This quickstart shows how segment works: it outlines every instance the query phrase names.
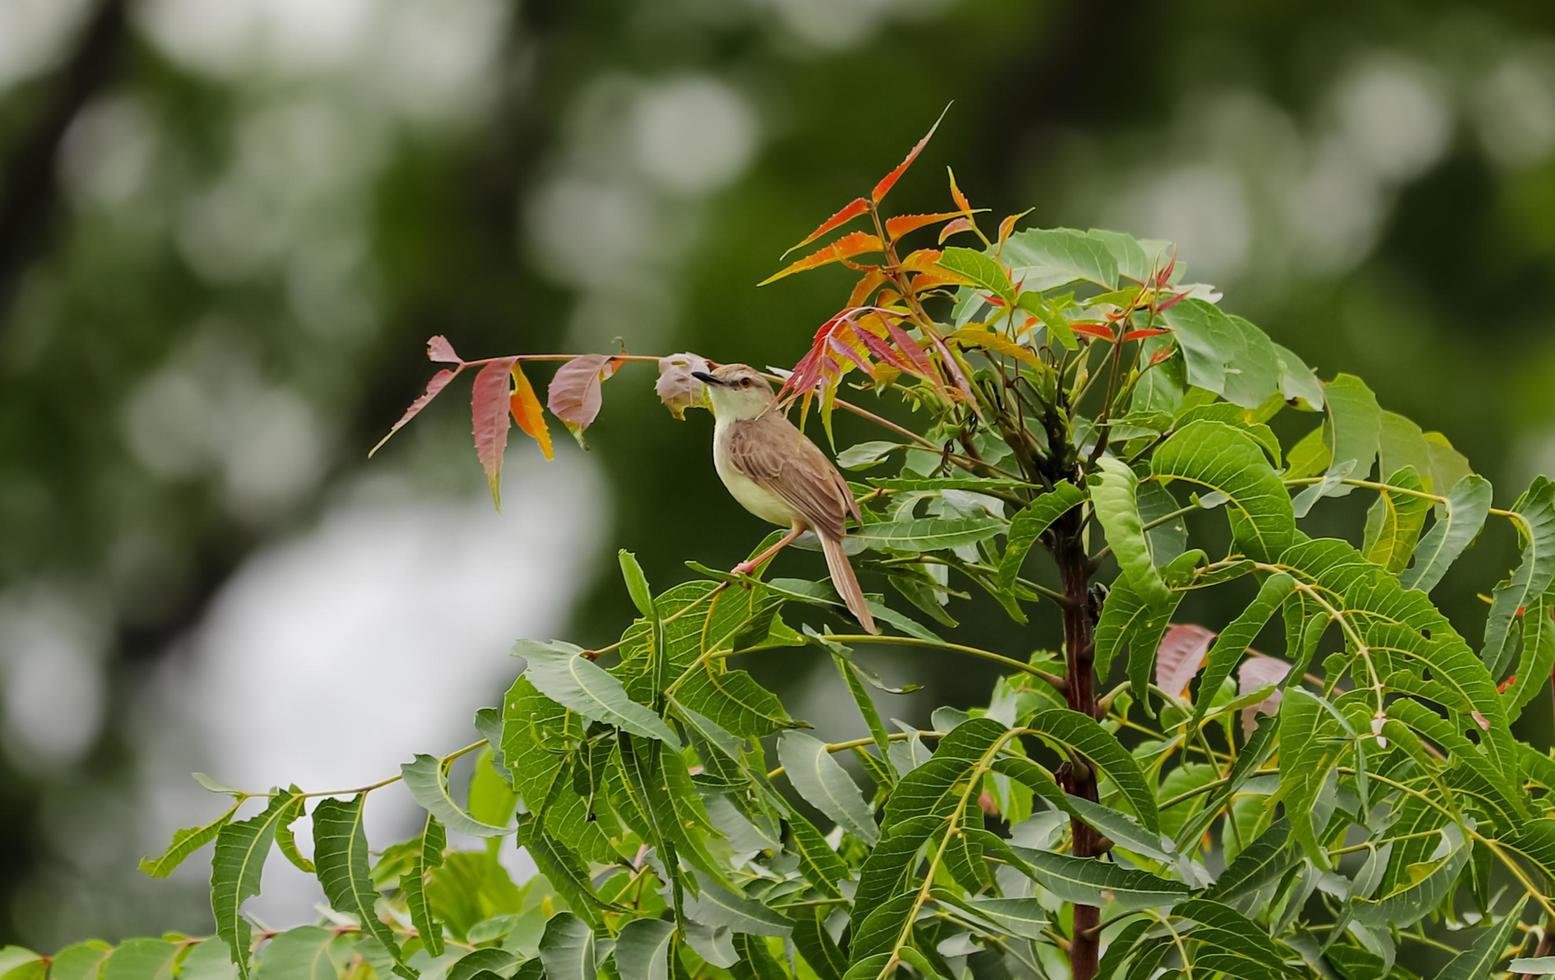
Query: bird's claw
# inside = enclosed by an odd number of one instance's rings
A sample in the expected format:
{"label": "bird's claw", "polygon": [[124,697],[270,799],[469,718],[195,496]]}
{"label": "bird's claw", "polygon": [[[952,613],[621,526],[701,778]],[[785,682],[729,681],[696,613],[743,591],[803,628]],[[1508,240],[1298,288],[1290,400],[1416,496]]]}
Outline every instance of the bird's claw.
{"label": "bird's claw", "polygon": [[[730,574],[736,576],[748,576],[755,571],[757,566],[751,562],[741,562],[735,566],[731,570]],[[739,584],[745,589],[749,589],[752,587],[750,582],[742,580]]]}

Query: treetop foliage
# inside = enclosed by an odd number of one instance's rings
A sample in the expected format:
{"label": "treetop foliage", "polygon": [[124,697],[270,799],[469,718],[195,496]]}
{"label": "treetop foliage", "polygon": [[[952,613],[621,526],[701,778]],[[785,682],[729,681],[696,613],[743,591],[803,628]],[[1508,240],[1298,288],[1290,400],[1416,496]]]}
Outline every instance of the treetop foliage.
{"label": "treetop foliage", "polygon": [[[632,554],[620,552],[623,581],[639,616],[605,649],[520,639],[521,671],[498,704],[475,713],[473,742],[360,788],[243,790],[201,780],[230,804],[141,866],[157,877],[211,845],[212,934],[81,943],[49,957],[0,950],[0,978],[83,977],[725,977],[1415,977],[1415,963],[1444,978],[1550,973],[1555,909],[1555,757],[1516,738],[1512,726],[1555,671],[1555,484],[1541,477],[1505,506],[1446,439],[1383,407],[1360,378],[1324,379],[1185,274],[1172,245],[1098,230],[1018,228],[1019,214],[990,226],[950,176],[951,211],[888,216],[882,204],[929,140],[927,135],[896,168],[791,248],[802,253],[767,281],[835,264],[859,274],[846,302],[781,380],[780,400],[829,442],[838,408],[879,426],[881,439],[838,448],[864,517],[847,539],[887,637],[856,633],[827,583],[690,566],[696,578],[655,591]],[[602,409],[604,384],[635,361],[658,364],[657,392],[674,416],[704,406],[700,355],[512,355],[467,361],[439,336],[426,351],[440,367],[390,435],[470,371],[473,442],[496,502],[511,423],[552,456],[546,410],[580,440]],[[855,658],[860,647],[915,646],[998,666],[986,704],[935,709],[925,727],[894,720],[876,706],[899,694]],[[740,664],[772,656],[829,658],[857,709],[857,738],[825,743]],[[1520,561],[1489,593],[1483,630],[1471,641],[1430,600],[1457,558],[1485,532],[1517,538]],[[330,907],[318,923],[280,932],[257,927],[244,913],[272,849],[318,879]],[[995,651],[969,645],[957,617],[975,589],[1018,622],[1061,626],[1061,647]],[[402,781],[426,813],[411,840],[369,843],[361,821],[372,792]],[[1310,536],[1310,515],[1328,499],[1364,495],[1365,518],[1347,539]],[[1242,611],[1211,629],[1178,615],[1199,590],[1234,591]],[[515,884],[498,855],[521,846],[541,873]],[[559,360],[543,405],[526,371]],[[860,404],[870,396],[904,404],[903,423]],[[313,840],[300,843],[292,827],[307,815]]]}

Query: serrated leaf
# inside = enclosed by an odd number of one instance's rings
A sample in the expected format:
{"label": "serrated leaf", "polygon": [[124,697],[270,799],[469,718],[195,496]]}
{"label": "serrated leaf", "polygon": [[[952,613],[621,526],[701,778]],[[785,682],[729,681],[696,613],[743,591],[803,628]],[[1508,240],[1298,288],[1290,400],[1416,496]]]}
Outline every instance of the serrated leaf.
{"label": "serrated leaf", "polygon": [[1278,820],[1240,851],[1204,894],[1208,898],[1221,901],[1237,898],[1282,875],[1295,860],[1287,848],[1289,840],[1289,824],[1284,820]]}
{"label": "serrated leaf", "polygon": [[1027,290],[1044,291],[1075,282],[1088,282],[1109,290],[1117,287],[1119,280],[1117,260],[1105,239],[1097,233],[1065,228],[1053,229],[1027,229],[1011,235],[1004,244],[1001,256],[1010,266],[1010,276]]}
{"label": "serrated leaf", "polygon": [[402,779],[416,802],[449,829],[474,836],[489,837],[502,836],[512,832],[513,828],[493,826],[475,819],[452,799],[441,759],[430,755],[417,754],[412,762],[401,764]]}
{"label": "serrated leaf", "polygon": [[1174,915],[1193,921],[1197,924],[1189,935],[1195,945],[1193,968],[1212,974],[1256,980],[1263,978],[1295,977],[1302,975],[1282,963],[1287,954],[1266,933],[1264,929],[1233,908],[1215,901],[1195,898],[1184,902],[1173,910]]}
{"label": "serrated leaf", "polygon": [[1480,532],[1490,509],[1493,491],[1489,482],[1477,474],[1470,474],[1453,486],[1431,527],[1421,539],[1415,551],[1412,565],[1398,575],[1403,587],[1429,593],[1438,584],[1446,572]]}
{"label": "serrated leaf", "polygon": [[1286,379],[1300,377],[1299,372],[1285,370],[1285,359],[1263,332],[1242,318],[1228,315],[1217,306],[1197,297],[1190,297],[1159,311],[1158,321],[1170,328],[1185,361],[1187,381],[1193,386],[1223,396],[1227,401],[1245,408],[1257,408],[1282,392]]}
{"label": "serrated leaf", "polygon": [[1127,868],[1095,858],[1084,858],[1014,845],[1014,852],[1030,866],[1032,877],[1045,888],[1063,901],[1100,906],[1114,901],[1119,908],[1165,908],[1182,901],[1189,893],[1188,885],[1145,872]]}
{"label": "serrated leaf", "polygon": [[1318,696],[1298,687],[1288,691],[1278,716],[1280,791],[1285,803],[1285,812],[1294,836],[1314,859],[1326,867],[1327,857],[1318,840],[1312,817],[1315,802],[1325,780],[1337,760],[1338,750],[1337,725]]}
{"label": "serrated leaf", "polygon": [[368,844],[361,824],[366,794],[359,794],[349,800],[325,799],[319,803],[312,814],[315,862],[318,870],[317,877],[328,901],[334,910],[355,916],[365,932],[382,945],[395,963],[395,971],[410,979],[415,976],[404,965],[392,929],[378,917],[375,906],[378,895],[370,877]]}
{"label": "serrated leaf", "polygon": [[820,980],[840,980],[848,967],[847,959],[825,928],[825,923],[829,910],[823,907],[812,907],[795,910],[792,914],[793,927],[792,940],[803,959]]}
{"label": "serrated leaf", "polygon": [[1519,658],[1510,680],[1505,687],[1503,695],[1509,720],[1515,720],[1527,704],[1550,682],[1555,670],[1555,592],[1549,592],[1529,605],[1521,618],[1522,632]]}
{"label": "serrated leaf", "polygon": [[63,948],[54,954],[48,968],[49,980],[98,980],[103,963],[113,951],[113,946],[100,940],[88,940]]}
{"label": "serrated leaf", "polygon": [[1008,303],[1014,301],[1014,288],[1003,266],[993,258],[981,251],[959,247],[947,247],[942,252],[937,264],[941,267],[970,281],[979,287],[988,290]]}
{"label": "serrated leaf", "polygon": [[[454,371],[443,369],[436,372],[428,382],[423,393],[410,405],[402,416],[369,452],[369,459],[397,432],[421,412],[456,376]],[[212,791],[223,792],[229,791],[224,787]]]}
{"label": "serrated leaf", "polygon": [[1040,940],[1044,937],[1043,928],[1050,920],[1047,911],[1036,898],[1002,898],[970,898],[966,900],[966,906],[995,924],[1010,935],[1032,940]]}
{"label": "serrated leaf", "polygon": [[1027,724],[1027,729],[1035,734],[1083,756],[1114,784],[1145,827],[1153,832],[1159,831],[1159,818],[1154,794],[1134,758],[1113,735],[1091,717],[1067,708],[1050,708],[1036,713]]}
{"label": "serrated leaf", "polygon": [[546,697],[587,718],[619,728],[632,734],[661,741],[678,751],[680,747],[679,739],[658,714],[647,707],[631,700],[618,679],[581,655],[582,648],[558,641],[547,644],[521,639],[514,645],[513,654],[526,658],[527,664],[524,675]]}
{"label": "serrated leaf", "polygon": [[494,505],[500,510],[501,471],[509,427],[511,381],[510,376],[517,358],[507,357],[491,362],[480,369],[472,386],[472,433],[478,458],[484,470]]}
{"label": "serrated leaf", "polygon": [[879,831],[870,806],[852,778],[827,749],[826,744],[804,733],[789,731],[782,734],[778,744],[779,759],[790,782],[803,798],[842,828],[872,846],[879,840]]}
{"label": "serrated leaf", "polygon": [[154,858],[144,856],[139,863],[140,871],[152,877],[166,877],[192,853],[215,839],[220,831],[230,820],[236,811],[238,804],[205,825],[176,830],[168,847],[161,855]]}
{"label": "serrated leaf", "polygon": [[1055,485],[1052,491],[1042,494],[1013,516],[1009,525],[1006,547],[995,578],[1000,589],[1012,592],[1028,553],[1045,531],[1062,516],[1087,498],[1086,491],[1074,483],[1062,482]]}
{"label": "serrated leaf", "polygon": [[1517,523],[1522,550],[1521,561],[1509,579],[1497,586],[1493,594],[1491,609],[1487,617],[1482,658],[1493,677],[1501,677],[1510,658],[1509,644],[1517,615],[1547,591],[1555,577],[1555,484],[1541,477],[1536,479],[1514,508],[1520,519]]}
{"label": "serrated leaf", "polygon": [[949,549],[986,540],[999,534],[1005,527],[1004,521],[991,515],[950,518],[916,518],[899,521],[886,521],[866,524],[849,534],[849,540],[860,542],[863,547],[889,551],[922,552]]}
{"label": "serrated leaf", "polygon": [[870,200],[878,205],[905,173],[933,137],[949,108],[948,104],[930,129],[911,149],[903,160],[875,184],[870,193]]}
{"label": "serrated leaf", "polygon": [[1104,456],[1097,461],[1097,470],[1091,481],[1090,496],[1093,507],[1123,574],[1136,591],[1150,604],[1159,605],[1170,601],[1171,595],[1154,562],[1144,530],[1138,502],[1138,478],[1127,464],[1118,459]]}
{"label": "serrated leaf", "polygon": [[1295,522],[1290,500],[1282,482],[1255,441],[1236,428],[1221,422],[1198,420],[1184,426],[1162,443],[1151,457],[1151,472],[1156,478],[1182,480],[1224,495],[1233,514],[1232,529],[1237,539],[1254,559],[1269,560],[1277,556],[1295,540]]}
{"label": "serrated leaf", "polygon": [[554,916],[547,922],[540,946],[540,957],[548,980],[597,980],[597,956],[595,938],[592,928],[575,914],[563,912]]}
{"label": "serrated leaf", "polygon": [[434,957],[441,956],[444,948],[441,925],[435,919],[426,890],[427,879],[430,872],[443,864],[443,853],[447,845],[446,834],[443,827],[432,813],[428,812],[423,823],[422,831],[416,840],[410,865],[400,879],[400,888],[409,910],[412,922],[428,951]]}
{"label": "serrated leaf", "polygon": [[275,828],[294,798],[288,793],[276,793],[263,812],[245,820],[227,822],[218,832],[212,861],[211,900],[217,936],[226,943],[242,977],[249,977],[248,961],[252,935],[248,919],[242,913],[243,902],[259,893],[263,866],[274,838]]}
{"label": "serrated leaf", "polygon": [[616,965],[622,980],[670,980],[672,973],[670,958],[673,954],[674,926],[671,922],[657,919],[636,919],[623,927],[616,940],[614,955]]}
{"label": "serrated leaf", "polygon": [[257,980],[337,980],[349,957],[356,939],[354,935],[315,925],[305,925],[290,929],[272,938],[263,948],[257,959]]}

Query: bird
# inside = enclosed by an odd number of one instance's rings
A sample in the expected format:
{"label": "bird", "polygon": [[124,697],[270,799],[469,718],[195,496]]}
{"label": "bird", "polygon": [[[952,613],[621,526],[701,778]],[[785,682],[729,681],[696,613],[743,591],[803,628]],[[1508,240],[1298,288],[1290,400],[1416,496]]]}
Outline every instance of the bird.
{"label": "bird", "polygon": [[705,384],[714,415],[713,456],[715,469],[726,489],[747,511],[766,521],[789,529],[787,534],[764,552],[734,567],[734,574],[748,575],[809,529],[819,539],[834,588],[862,627],[872,635],[879,632],[844,548],[847,517],[862,521],[858,505],[848,485],[831,460],[777,408],[772,386],[762,374],[745,364],[732,363],[691,374]]}

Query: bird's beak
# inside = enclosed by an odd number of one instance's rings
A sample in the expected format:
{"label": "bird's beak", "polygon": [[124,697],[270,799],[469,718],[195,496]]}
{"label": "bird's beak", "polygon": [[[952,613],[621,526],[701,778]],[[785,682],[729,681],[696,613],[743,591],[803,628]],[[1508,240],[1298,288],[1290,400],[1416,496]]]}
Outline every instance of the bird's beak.
{"label": "bird's beak", "polygon": [[724,383],[708,372],[700,371],[692,371],[690,375],[706,384],[722,386]]}

